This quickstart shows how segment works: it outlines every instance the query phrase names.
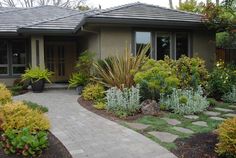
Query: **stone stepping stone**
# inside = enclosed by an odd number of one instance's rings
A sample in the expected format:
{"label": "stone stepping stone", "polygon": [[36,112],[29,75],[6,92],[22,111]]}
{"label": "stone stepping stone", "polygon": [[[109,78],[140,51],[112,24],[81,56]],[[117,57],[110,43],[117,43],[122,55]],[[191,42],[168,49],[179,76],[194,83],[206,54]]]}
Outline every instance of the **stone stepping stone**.
{"label": "stone stepping stone", "polygon": [[203,121],[195,121],[197,122],[192,122],[193,125],[201,126],[206,127],[208,127],[207,123]]}
{"label": "stone stepping stone", "polygon": [[130,128],[138,130],[144,130],[150,126],[148,125],[147,125],[139,123],[124,123],[127,124]]}
{"label": "stone stepping stone", "polygon": [[184,117],[188,119],[192,119],[195,120],[199,118],[199,116],[195,115],[185,115]]}
{"label": "stone stepping stone", "polygon": [[236,105],[231,105],[228,107],[236,109]]}
{"label": "stone stepping stone", "polygon": [[210,111],[206,111],[203,113],[209,116],[217,116],[221,114],[222,113]]}
{"label": "stone stepping stone", "polygon": [[154,132],[149,132],[147,133],[159,139],[160,141],[170,143],[175,141],[178,137],[179,136],[166,132],[162,132],[152,131]]}
{"label": "stone stepping stone", "polygon": [[220,108],[215,108],[215,110],[223,112],[232,112],[234,111],[230,109]]}
{"label": "stone stepping stone", "polygon": [[164,120],[169,124],[172,125],[176,125],[181,124],[181,122],[175,119],[165,118],[160,118]]}
{"label": "stone stepping stone", "polygon": [[226,120],[224,118],[218,117],[209,117],[214,120],[221,121]]}
{"label": "stone stepping stone", "polygon": [[222,116],[229,117],[236,117],[236,114],[230,113],[226,114],[225,114]]}
{"label": "stone stepping stone", "polygon": [[195,133],[191,130],[186,128],[180,127],[173,127],[173,129],[175,129],[177,131],[187,134],[192,134]]}

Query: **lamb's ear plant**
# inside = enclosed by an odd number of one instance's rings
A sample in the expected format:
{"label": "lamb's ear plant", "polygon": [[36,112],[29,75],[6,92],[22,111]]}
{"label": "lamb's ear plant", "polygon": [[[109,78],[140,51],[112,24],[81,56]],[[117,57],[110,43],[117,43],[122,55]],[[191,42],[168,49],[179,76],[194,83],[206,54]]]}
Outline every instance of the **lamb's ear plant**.
{"label": "lamb's ear plant", "polygon": [[222,100],[229,103],[236,103],[236,87],[234,84],[232,87],[232,90],[224,95],[223,94]]}
{"label": "lamb's ear plant", "polygon": [[52,72],[47,69],[42,69],[39,67],[37,67],[33,68],[31,67],[26,69],[24,74],[22,76],[22,80],[25,81],[25,80],[29,80],[33,83],[34,82],[36,82],[43,79],[50,83],[51,83],[50,77],[52,77],[53,73],[54,72]]}

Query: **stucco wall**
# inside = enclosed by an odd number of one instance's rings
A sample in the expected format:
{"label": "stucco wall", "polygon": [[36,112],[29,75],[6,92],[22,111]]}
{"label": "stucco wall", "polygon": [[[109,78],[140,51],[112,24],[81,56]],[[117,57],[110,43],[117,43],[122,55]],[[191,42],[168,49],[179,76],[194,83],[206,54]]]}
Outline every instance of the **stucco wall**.
{"label": "stucco wall", "polygon": [[105,58],[109,56],[111,56],[115,54],[124,52],[124,51],[127,46],[130,50],[131,46],[132,36],[132,32],[131,28],[117,28],[113,27],[107,28],[109,27],[104,27],[101,29],[100,38],[100,52],[101,52],[100,56],[101,58]]}
{"label": "stucco wall", "polygon": [[209,69],[212,68],[215,62],[216,58],[216,54],[215,37],[215,33],[211,32],[203,31],[194,31],[193,34],[193,55],[196,56],[200,57],[206,61],[206,65]]}

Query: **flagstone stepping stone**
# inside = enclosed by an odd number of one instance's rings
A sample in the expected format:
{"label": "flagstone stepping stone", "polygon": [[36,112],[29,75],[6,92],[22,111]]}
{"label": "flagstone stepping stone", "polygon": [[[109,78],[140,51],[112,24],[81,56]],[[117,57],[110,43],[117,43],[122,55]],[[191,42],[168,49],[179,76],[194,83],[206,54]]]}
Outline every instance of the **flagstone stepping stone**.
{"label": "flagstone stepping stone", "polygon": [[222,116],[229,117],[236,117],[236,114],[230,113],[226,114],[225,114]]}
{"label": "flagstone stepping stone", "polygon": [[159,139],[160,141],[170,143],[175,141],[178,137],[179,136],[166,132],[162,132],[152,131],[154,132],[149,132],[147,133]]}
{"label": "flagstone stepping stone", "polygon": [[144,130],[150,126],[148,125],[147,125],[139,123],[126,123],[130,128],[138,130]]}
{"label": "flagstone stepping stone", "polygon": [[183,117],[190,119],[194,119],[195,120],[199,118],[199,116],[195,115],[186,115]]}
{"label": "flagstone stepping stone", "polygon": [[215,108],[215,110],[223,112],[232,112],[234,110],[222,108]]}
{"label": "flagstone stepping stone", "polygon": [[160,118],[164,120],[169,124],[172,125],[176,125],[181,124],[181,122],[175,119],[165,118]]}
{"label": "flagstone stepping stone", "polygon": [[204,127],[208,127],[207,123],[203,121],[195,121],[197,122],[192,122],[193,125],[203,126]]}
{"label": "flagstone stepping stone", "polygon": [[209,116],[216,116],[222,114],[218,112],[208,111],[206,111],[203,113]]}
{"label": "flagstone stepping stone", "polygon": [[180,127],[173,127],[173,129],[175,129],[177,131],[188,134],[192,134],[195,133],[191,130],[186,128]]}
{"label": "flagstone stepping stone", "polygon": [[221,121],[226,120],[224,118],[218,117],[209,117],[214,120]]}

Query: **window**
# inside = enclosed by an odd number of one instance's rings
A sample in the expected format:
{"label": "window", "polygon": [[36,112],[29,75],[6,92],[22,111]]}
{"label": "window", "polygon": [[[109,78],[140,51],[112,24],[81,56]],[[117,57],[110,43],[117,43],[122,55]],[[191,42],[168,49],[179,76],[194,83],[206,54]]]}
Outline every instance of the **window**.
{"label": "window", "polygon": [[0,40],[0,75],[7,75],[9,73],[8,70],[8,52],[7,41],[3,40]]}
{"label": "window", "polygon": [[[136,39],[135,40],[135,53],[137,54],[146,46],[151,43],[151,33],[149,32],[136,32],[135,35]],[[152,49],[148,49],[150,50],[147,53],[148,57],[149,56],[151,51],[150,51]]]}
{"label": "window", "polygon": [[176,59],[178,59],[183,55],[188,56],[189,48],[189,46],[188,33],[176,33]]}
{"label": "window", "polygon": [[156,36],[156,58],[157,60],[161,60],[165,58],[163,57],[167,56],[165,55],[170,56],[170,45],[171,47],[170,34],[168,33],[157,33]]}
{"label": "window", "polygon": [[0,75],[16,75],[24,73],[24,71],[26,67],[26,42],[23,40],[0,40]]}

